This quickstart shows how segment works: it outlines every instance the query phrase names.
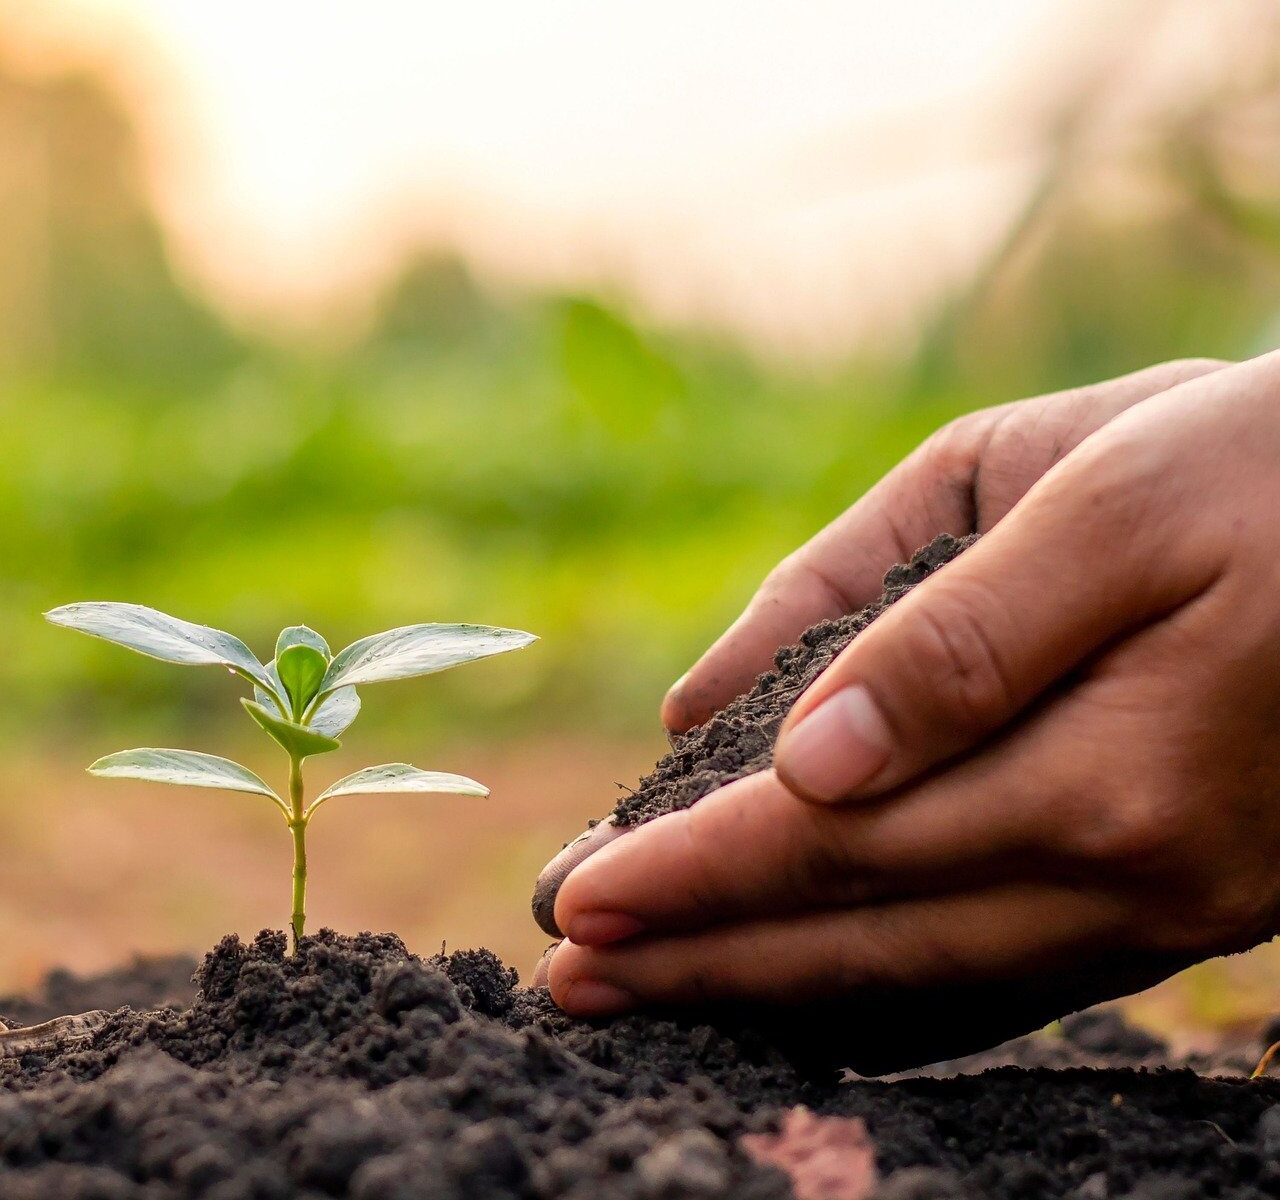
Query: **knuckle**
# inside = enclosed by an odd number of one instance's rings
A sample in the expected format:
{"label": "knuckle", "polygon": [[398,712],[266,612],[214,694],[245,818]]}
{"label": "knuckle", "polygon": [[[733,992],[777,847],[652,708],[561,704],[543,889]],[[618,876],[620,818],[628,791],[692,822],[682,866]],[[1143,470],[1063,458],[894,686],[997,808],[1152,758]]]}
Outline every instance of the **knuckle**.
{"label": "knuckle", "polygon": [[1105,801],[1090,803],[1070,835],[1075,852],[1084,859],[1136,873],[1147,873],[1165,868],[1177,859],[1196,837],[1196,824],[1189,804],[1173,790],[1166,792],[1155,786],[1143,785],[1118,794],[1111,788],[1104,789]]}
{"label": "knuckle", "polygon": [[902,557],[908,557],[916,548],[916,537],[906,531],[922,527],[953,532],[970,532],[977,522],[975,490],[978,470],[994,432],[1011,405],[964,414],[948,422],[925,439],[900,466],[901,478],[911,480],[910,494],[905,501],[911,517],[907,519],[901,505],[887,515]]}
{"label": "knuckle", "polygon": [[1118,891],[1138,923],[1137,932],[1144,944],[1166,951],[1202,956],[1245,950],[1275,931],[1278,889],[1271,883],[1271,848],[1251,846],[1221,818],[1223,803],[1188,783],[1174,754],[1164,769],[1146,769],[1141,780],[1125,784],[1101,774],[1076,789],[1076,802],[1066,804],[1062,832],[1068,844],[1068,854],[1084,866],[1086,875]]}
{"label": "knuckle", "polygon": [[925,445],[934,444],[937,449],[949,448],[954,451],[970,451],[975,443],[984,439],[989,434],[1001,414],[1010,410],[1010,404],[976,410],[962,414],[946,422],[926,441]]}
{"label": "knuckle", "polygon": [[1230,361],[1209,357],[1188,357],[1166,361],[1156,369],[1169,380],[1169,387],[1232,365]]}
{"label": "knuckle", "polygon": [[799,572],[798,551],[792,551],[776,564],[765,576],[759,589],[760,595],[769,596],[785,591]]}
{"label": "knuckle", "polygon": [[1223,951],[1247,949],[1259,941],[1268,933],[1271,916],[1269,898],[1261,887],[1249,886],[1256,881],[1220,880],[1197,904],[1197,914],[1206,945]]}
{"label": "knuckle", "polygon": [[688,1002],[699,1005],[710,1003],[718,999],[729,991],[729,977],[719,964],[707,958],[695,958],[687,961],[677,990],[682,994],[682,998]]}
{"label": "knuckle", "polygon": [[805,548],[801,547],[786,556],[765,575],[751,603],[751,608],[757,610],[784,602],[796,591],[798,586],[812,571],[805,558]]}
{"label": "knuckle", "polygon": [[797,851],[791,858],[787,885],[792,895],[849,902],[859,899],[871,885],[874,872],[874,861],[862,814],[852,811],[807,806],[812,812],[807,813],[808,825],[802,838],[797,839]]}
{"label": "knuckle", "polygon": [[1143,934],[1161,950],[1203,956],[1244,951],[1271,936],[1274,917],[1267,889],[1257,886],[1257,881],[1228,878],[1201,879],[1169,875],[1162,893],[1176,896],[1174,903],[1162,902],[1154,913],[1149,891],[1143,892],[1138,906],[1143,914]]}
{"label": "knuckle", "polygon": [[963,453],[971,444],[978,431],[985,423],[986,413],[967,413],[950,420],[933,432],[922,444],[921,449],[931,455],[942,457]]}
{"label": "knuckle", "polygon": [[957,417],[939,428],[922,443],[917,452],[926,478],[937,480],[968,480],[972,475],[976,462],[992,431],[995,419],[993,410],[982,410]]}
{"label": "knuckle", "polygon": [[1170,474],[1169,449],[1158,439],[1153,439],[1141,430],[1123,429],[1110,425],[1095,438],[1087,440],[1062,464],[1063,472],[1054,482],[1054,496],[1074,511],[1078,520],[1086,523],[1092,536],[1110,545],[1127,545],[1148,523],[1153,512],[1159,509]]}
{"label": "knuckle", "polygon": [[968,735],[984,733],[1016,705],[1009,671],[1003,660],[991,628],[994,609],[990,601],[974,599],[975,583],[963,588],[947,587],[939,577],[930,596],[932,603],[922,605],[911,617],[914,635],[911,650],[923,683],[945,711],[949,722]]}
{"label": "knuckle", "polygon": [[903,921],[901,906],[867,906],[860,913],[858,935],[850,941],[847,952],[832,957],[828,967],[832,988],[850,992],[866,987],[895,988],[911,986],[926,978],[951,978],[963,973],[965,964],[960,961],[956,948],[941,929],[926,921]]}

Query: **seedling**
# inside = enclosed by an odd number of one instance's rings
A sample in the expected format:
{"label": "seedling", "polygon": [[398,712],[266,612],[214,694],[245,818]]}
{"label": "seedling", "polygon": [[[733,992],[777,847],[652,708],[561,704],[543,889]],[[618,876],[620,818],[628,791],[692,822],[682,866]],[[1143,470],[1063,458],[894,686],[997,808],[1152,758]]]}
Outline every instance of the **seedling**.
{"label": "seedling", "polygon": [[537,639],[521,631],[466,624],[422,624],[403,627],[360,639],[333,656],[324,638],[304,625],[285,628],[277,640],[274,659],[264,666],[242,640],[219,630],[193,624],[140,605],[105,602],[88,602],[62,606],[44,615],[50,621],[170,663],[221,666],[253,685],[253,697],[240,699],[249,716],[287,752],[289,762],[287,802],[252,771],[226,758],[180,749],[142,748],[106,755],[87,768],[93,775],[260,794],[278,806],[293,837],[292,920],[293,947],[304,934],[307,875],[306,832],[317,810],[334,797],[378,793],[447,793],[487,797],[487,787],[466,777],[394,763],[365,768],[332,784],[307,804],[303,774],[305,759],[340,748],[339,738],[351,726],[361,707],[356,685],[420,676],[523,647]]}

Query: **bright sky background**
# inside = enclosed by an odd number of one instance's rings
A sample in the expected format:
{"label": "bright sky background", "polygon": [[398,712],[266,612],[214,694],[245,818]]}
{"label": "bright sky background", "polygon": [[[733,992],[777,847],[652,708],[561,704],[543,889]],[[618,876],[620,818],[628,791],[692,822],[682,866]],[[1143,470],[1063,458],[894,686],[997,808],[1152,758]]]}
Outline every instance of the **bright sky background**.
{"label": "bright sky background", "polygon": [[275,0],[0,0],[30,33],[34,57],[75,55],[109,63],[142,114],[154,181],[183,265],[249,317],[297,313],[366,291],[409,243],[459,245],[483,273],[520,280],[605,283],[641,295],[660,316],[719,321],[794,349],[838,344],[860,330],[893,325],[943,280],[964,268],[997,232],[1031,180],[1036,146],[1019,126],[1028,79],[1108,36],[1116,14],[1143,5],[1084,0],[643,0],[529,0],[282,2]]}

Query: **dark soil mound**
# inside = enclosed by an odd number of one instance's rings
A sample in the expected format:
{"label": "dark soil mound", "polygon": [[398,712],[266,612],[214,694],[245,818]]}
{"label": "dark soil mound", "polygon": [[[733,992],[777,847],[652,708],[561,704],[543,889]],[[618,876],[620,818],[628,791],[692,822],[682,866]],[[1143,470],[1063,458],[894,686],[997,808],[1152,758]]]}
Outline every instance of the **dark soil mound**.
{"label": "dark soil mound", "polygon": [[805,632],[798,643],[778,650],[774,669],[760,675],[750,692],[735,699],[705,724],[675,739],[672,751],[613,810],[616,823],[633,827],[671,811],[688,807],[717,788],[769,767],[780,726],[798,697],[863,629],[915,586],[972,544],[977,536],[960,539],[942,534],[905,564],[892,567],[884,577],[884,595],[858,612],[835,620],[821,622]]}
{"label": "dark soil mound", "polygon": [[[1064,1021],[1059,1034],[1027,1037],[994,1052],[888,1080],[840,1079],[832,1068],[849,1040],[872,1047],[890,1026],[926,1048],[959,999],[842,1007],[779,1027],[744,1012],[630,1017],[602,1026],[570,1021],[541,990],[529,991],[487,950],[419,960],[391,935],[344,938],[325,930],[287,959],[283,934],[264,933],[250,946],[228,937],[204,961],[191,1005],[138,1012],[120,1007],[81,1039],[0,1057],[0,1200],[275,1200],[347,1197],[353,1200],[779,1200],[794,1195],[789,1177],[749,1156],[741,1137],[778,1129],[786,1110],[801,1104],[824,1116],[863,1118],[874,1142],[882,1200],[1061,1197],[1083,1200],[1280,1196],[1280,1084],[1206,1076],[1169,1060],[1162,1043],[1131,1028],[1114,1012],[1095,1010]],[[767,765],[780,721],[801,690],[881,611],[969,543],[943,537],[886,576],[886,596],[859,614],[813,628],[743,697],[680,742],[618,809],[618,820],[633,825],[695,801],[715,787]],[[29,1024],[68,1011],[132,1004],[148,1009],[182,997],[172,964],[116,973],[97,982],[59,976],[35,1002],[0,1001],[0,1011]],[[1198,1068],[1247,1069],[1260,1047]]]}
{"label": "dark soil mound", "polygon": [[[745,1132],[774,1128],[784,1107],[802,1103],[821,1113],[864,1117],[875,1143],[883,1197],[1280,1196],[1280,1086],[1202,1077],[1186,1069],[1120,1067],[1135,1053],[1154,1066],[1162,1049],[1110,1015],[1075,1023],[1065,1037],[1028,1039],[966,1065],[1055,1063],[1069,1070],[1023,1065],[945,1079],[918,1075],[893,1081],[807,1082],[758,1036],[681,1019],[628,1018],[603,1028],[567,1020],[541,991],[519,991],[513,974],[485,950],[419,961],[392,935],[345,938],[323,931],[286,959],[283,934],[264,933],[249,947],[229,937],[204,961],[195,1003],[184,1011],[116,1012],[88,1045],[0,1061],[0,1196],[5,1200],[275,1200],[348,1196],[360,1200],[485,1200],[490,1197],[564,1197],[570,1200],[765,1200],[793,1195],[787,1177],[750,1159],[737,1140]],[[1106,1049],[1114,1065],[1089,1070],[1072,1064],[1099,1062],[1092,1047]]]}

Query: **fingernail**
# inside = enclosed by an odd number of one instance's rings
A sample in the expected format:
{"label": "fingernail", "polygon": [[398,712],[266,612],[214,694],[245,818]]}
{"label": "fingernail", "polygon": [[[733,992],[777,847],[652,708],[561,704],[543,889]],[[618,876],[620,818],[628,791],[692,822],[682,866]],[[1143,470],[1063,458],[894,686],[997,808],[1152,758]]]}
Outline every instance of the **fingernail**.
{"label": "fingernail", "polygon": [[561,943],[555,941],[544,952],[535,967],[530,984],[532,988],[546,987],[548,984],[550,964]]}
{"label": "fingernail", "polygon": [[836,692],[800,721],[780,743],[776,765],[784,782],[815,799],[834,801],[841,799],[870,780],[888,763],[891,753],[891,733],[885,720],[867,689],[859,684]]}
{"label": "fingernail", "polygon": [[635,1008],[635,998],[628,992],[612,984],[590,979],[578,979],[567,986],[562,1006],[565,1010],[576,1016],[593,1017],[614,1015]]}
{"label": "fingernail", "polygon": [[556,924],[554,910],[560,887],[572,870],[593,853],[624,833],[625,829],[616,825],[610,817],[599,822],[560,851],[543,870],[536,883],[532,903],[532,912],[539,927],[550,936],[559,938],[564,934]]}
{"label": "fingernail", "polygon": [[584,912],[569,920],[566,935],[569,941],[582,946],[600,946],[626,939],[642,931],[643,925],[639,920],[627,914],[607,912]]}

